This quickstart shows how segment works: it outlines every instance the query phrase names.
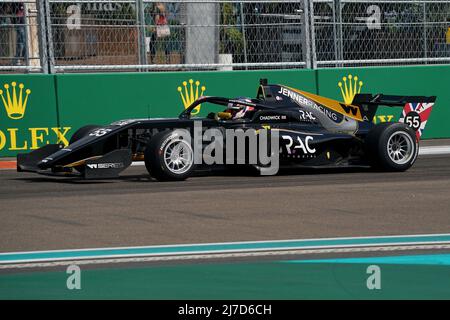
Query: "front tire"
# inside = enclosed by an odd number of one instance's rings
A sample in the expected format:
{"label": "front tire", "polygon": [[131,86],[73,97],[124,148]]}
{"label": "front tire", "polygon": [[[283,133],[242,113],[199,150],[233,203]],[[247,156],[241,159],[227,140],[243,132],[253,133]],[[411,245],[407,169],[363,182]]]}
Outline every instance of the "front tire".
{"label": "front tire", "polygon": [[370,160],[373,166],[388,171],[404,171],[410,168],[415,161],[418,155],[419,146],[414,131],[409,127],[402,123],[381,123],[374,127],[369,133],[366,139],[367,152]]}
{"label": "front tire", "polygon": [[98,125],[87,125],[80,128],[76,131],[75,132],[70,139],[69,144],[71,144],[77,141],[86,136],[90,133],[102,127]]}
{"label": "front tire", "polygon": [[[90,134],[92,132],[102,127],[98,125],[87,125],[78,129],[72,136],[69,141],[69,145],[70,145]],[[80,165],[73,168],[80,173],[84,173],[85,169],[85,165]]]}
{"label": "front tire", "polygon": [[160,181],[175,181],[184,180],[189,177],[194,169],[194,154],[191,144],[187,141],[176,131],[165,131],[159,133],[152,137],[144,153],[144,159],[146,167],[151,176]]}

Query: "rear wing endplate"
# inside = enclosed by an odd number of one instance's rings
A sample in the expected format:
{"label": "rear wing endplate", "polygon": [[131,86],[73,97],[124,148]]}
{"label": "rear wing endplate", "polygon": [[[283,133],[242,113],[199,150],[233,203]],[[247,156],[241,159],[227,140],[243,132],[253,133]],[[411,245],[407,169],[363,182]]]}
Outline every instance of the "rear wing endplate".
{"label": "rear wing endplate", "polygon": [[364,120],[368,121],[372,121],[379,105],[381,105],[389,107],[402,106],[403,110],[399,120],[399,122],[404,123],[413,129],[416,133],[417,140],[420,140],[433,107],[436,100],[436,96],[402,96],[378,94],[374,95],[370,94],[357,94],[354,98],[352,104],[353,105],[359,106]]}

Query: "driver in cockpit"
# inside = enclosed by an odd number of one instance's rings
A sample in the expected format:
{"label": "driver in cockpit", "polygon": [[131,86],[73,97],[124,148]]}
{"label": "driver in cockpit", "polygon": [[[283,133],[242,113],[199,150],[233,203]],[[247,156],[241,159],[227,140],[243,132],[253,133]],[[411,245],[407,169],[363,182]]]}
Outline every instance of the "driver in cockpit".
{"label": "driver in cockpit", "polygon": [[[253,114],[255,110],[255,108],[251,106],[246,105],[232,102],[234,103],[229,103],[227,109],[222,112],[218,112],[216,115],[216,119],[219,120],[236,120],[246,118],[250,118]],[[247,98],[238,98],[249,102],[251,101],[251,99]]]}

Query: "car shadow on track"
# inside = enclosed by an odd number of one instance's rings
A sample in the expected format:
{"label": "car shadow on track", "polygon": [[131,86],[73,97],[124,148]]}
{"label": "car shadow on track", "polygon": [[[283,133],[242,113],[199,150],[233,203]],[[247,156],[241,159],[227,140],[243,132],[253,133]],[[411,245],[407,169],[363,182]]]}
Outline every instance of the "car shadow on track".
{"label": "car shadow on track", "polygon": [[9,180],[18,181],[43,183],[47,182],[67,184],[105,184],[112,183],[120,181],[147,182],[152,182],[157,180],[151,178],[149,175],[142,174],[140,175],[131,175],[121,176],[113,178],[109,178],[92,180],[87,180],[81,177],[56,177],[48,176],[28,177],[14,178]]}
{"label": "car shadow on track", "polygon": [[81,178],[72,178],[74,177],[67,178],[45,177],[23,177],[19,178],[13,178],[8,180],[16,181],[20,181],[32,183],[36,182],[37,183],[41,183],[50,182],[54,183],[73,184],[81,184],[79,183],[88,184],[97,184],[106,183],[110,182],[105,179],[106,180],[99,181],[101,180],[85,180]]}
{"label": "car shadow on track", "polygon": [[[280,168],[277,174],[278,176],[297,175],[314,175],[327,174],[350,173],[356,173],[377,172],[377,170],[373,168],[363,167],[339,167],[317,168],[294,168]],[[214,173],[210,173],[209,175],[228,176],[259,176],[259,174],[253,170],[247,170],[243,168],[238,169],[228,170],[219,171]]]}
{"label": "car shadow on track", "polygon": [[[48,182],[66,184],[105,184],[116,183],[121,181],[126,182],[142,182],[146,183],[151,182],[159,182],[146,173],[138,174],[126,174],[125,170],[125,174],[118,177],[111,178],[87,180],[80,177],[39,176],[32,176],[12,178],[8,180],[19,181],[44,183]],[[371,168],[351,167],[346,168],[342,167],[343,168],[284,168],[280,169],[277,175],[282,176],[297,175],[295,176],[314,175],[342,174],[349,173],[362,173],[375,172],[377,171]],[[243,177],[253,177],[257,178],[259,175],[253,170],[242,168],[227,169],[201,171],[193,173],[193,177]]]}

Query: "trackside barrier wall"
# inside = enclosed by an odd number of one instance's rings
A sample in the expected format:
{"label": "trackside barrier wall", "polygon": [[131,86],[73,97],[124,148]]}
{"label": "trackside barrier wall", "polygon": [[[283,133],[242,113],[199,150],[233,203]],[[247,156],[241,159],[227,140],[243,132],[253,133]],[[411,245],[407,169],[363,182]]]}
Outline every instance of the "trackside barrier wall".
{"label": "trackside barrier wall", "polygon": [[[189,97],[191,93],[189,80],[193,80],[192,87],[194,99],[198,88],[198,96],[202,95],[219,96],[246,96],[255,97],[260,78],[267,78],[275,82],[285,83],[292,86],[299,85],[304,86],[306,90],[316,92],[315,72],[311,70],[300,72],[296,69],[286,71],[268,71],[264,72],[256,71],[216,72],[191,72],[187,73],[171,72],[159,73],[99,74],[77,74],[57,75],[56,81],[58,90],[58,95],[60,119],[62,125],[77,128],[88,123],[93,124],[108,124],[119,119],[167,117],[176,117],[183,111],[184,105],[178,87],[182,89],[181,93],[186,97],[186,91],[183,83],[185,81]],[[210,111],[218,111],[210,106],[211,110],[206,106],[202,106],[202,113],[206,114]]]}
{"label": "trackside barrier wall", "polygon": [[[349,75],[352,75],[352,84],[357,76],[356,90],[361,86],[361,92],[414,95],[435,95],[439,97],[431,115],[423,138],[450,138],[450,65],[440,66],[388,67],[299,70],[209,72],[124,73],[36,75],[0,75],[0,89],[2,93],[0,100],[0,157],[14,156],[21,152],[28,152],[45,144],[59,142],[66,143],[73,133],[80,127],[87,124],[105,125],[117,120],[135,118],[176,117],[184,108],[183,97],[187,103],[201,94],[236,97],[241,96],[255,97],[260,78],[268,78],[270,83],[280,83],[344,101],[338,82],[345,86],[344,76],[349,89]],[[379,109],[375,121],[397,121],[402,109],[384,107]],[[216,111],[203,104],[201,114]],[[190,83],[193,79],[191,95]],[[22,83],[22,97],[20,89]]]}

